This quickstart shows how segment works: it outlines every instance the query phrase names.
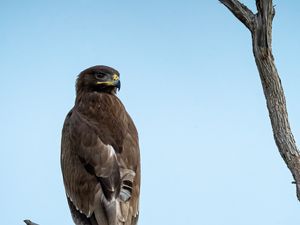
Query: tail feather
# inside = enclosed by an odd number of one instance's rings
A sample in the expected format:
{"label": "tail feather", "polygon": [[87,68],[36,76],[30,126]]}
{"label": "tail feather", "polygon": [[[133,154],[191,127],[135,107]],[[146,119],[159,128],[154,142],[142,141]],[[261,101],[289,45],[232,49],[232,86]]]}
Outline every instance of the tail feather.
{"label": "tail feather", "polygon": [[98,225],[135,225],[137,221],[137,215],[133,214],[132,202],[130,201],[132,197],[133,185],[133,181],[135,176],[135,172],[131,170],[127,169],[121,170],[121,175],[122,179],[121,188],[119,191],[118,196],[115,196],[108,200],[102,192],[97,193],[99,197],[95,204],[97,206],[94,210],[94,214]]}

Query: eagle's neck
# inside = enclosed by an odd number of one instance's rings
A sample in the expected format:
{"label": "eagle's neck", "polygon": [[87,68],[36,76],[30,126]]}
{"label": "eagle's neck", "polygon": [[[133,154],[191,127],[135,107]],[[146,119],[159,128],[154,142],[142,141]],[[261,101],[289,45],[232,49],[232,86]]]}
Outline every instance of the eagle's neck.
{"label": "eagle's neck", "polygon": [[75,103],[75,108],[80,112],[84,114],[87,114],[91,116],[94,114],[94,116],[98,116],[99,114],[103,114],[107,113],[111,115],[116,113],[120,111],[121,112],[125,111],[125,109],[123,105],[116,95],[114,94],[103,92],[88,92],[86,93],[79,93],[76,98]]}
{"label": "eagle's neck", "polygon": [[96,98],[100,96],[111,95],[111,97],[116,97],[116,88],[114,87],[109,87],[98,90],[96,89],[84,90],[78,90],[76,94],[75,105],[79,104],[82,101],[90,101],[93,97],[97,97]]}

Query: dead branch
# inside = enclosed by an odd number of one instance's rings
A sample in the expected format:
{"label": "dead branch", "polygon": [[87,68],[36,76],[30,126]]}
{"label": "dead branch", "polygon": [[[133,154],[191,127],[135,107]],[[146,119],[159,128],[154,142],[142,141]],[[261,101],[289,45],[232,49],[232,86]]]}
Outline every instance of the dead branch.
{"label": "dead branch", "polygon": [[250,31],[252,35],[252,40],[253,52],[260,77],[265,97],[273,131],[274,138],[278,149],[287,166],[290,170],[295,181],[298,200],[300,201],[300,158],[298,149],[289,124],[284,92],[279,75],[276,68],[272,51],[272,23],[275,13],[272,0],[256,0],[257,13],[255,15],[245,6],[237,0],[220,0],[220,2],[226,6]]}

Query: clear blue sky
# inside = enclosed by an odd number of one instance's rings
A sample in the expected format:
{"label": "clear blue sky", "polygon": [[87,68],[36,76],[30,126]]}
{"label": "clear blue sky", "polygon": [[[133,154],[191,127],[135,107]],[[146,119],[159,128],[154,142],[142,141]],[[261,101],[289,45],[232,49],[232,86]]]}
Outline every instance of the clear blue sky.
{"label": "clear blue sky", "polygon": [[[251,50],[250,32],[216,0],[206,1],[107,1],[97,0],[59,1],[27,1],[1,0],[0,5],[0,81],[1,123],[0,204],[1,224],[21,225],[23,219],[28,218],[43,225],[68,225],[72,223],[64,192],[59,162],[61,130],[65,115],[73,105],[75,96],[74,86],[76,75],[87,67],[99,64],[109,65],[121,71],[122,87],[119,96],[132,116],[139,131],[142,160],[142,187],[139,225],[297,225],[300,218],[300,204],[296,198],[293,180],[274,143],[261,85]],[[277,14],[274,20],[273,47],[277,65],[285,89],[290,119],[295,137],[300,144],[300,76],[299,72],[300,32],[300,2],[275,1]],[[254,9],[254,0],[246,0],[246,4]]]}

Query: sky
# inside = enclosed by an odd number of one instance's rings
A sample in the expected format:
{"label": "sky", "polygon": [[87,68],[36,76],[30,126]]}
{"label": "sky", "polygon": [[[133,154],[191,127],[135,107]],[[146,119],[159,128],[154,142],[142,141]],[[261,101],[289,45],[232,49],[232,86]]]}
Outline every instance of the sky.
{"label": "sky", "polygon": [[[216,0],[206,1],[144,1],[130,0],[124,1],[80,0],[74,1],[0,0],[0,85],[0,125],[1,154],[0,173],[0,206],[1,224],[17,225],[27,218],[42,225],[58,224],[69,225],[72,221],[66,201],[60,166],[60,148],[61,130],[65,116],[74,103],[76,76],[85,68],[95,65],[109,65],[120,71],[122,87],[118,95],[135,122],[139,132],[142,166],[142,180],[139,225],[266,225],[299,225],[300,204],[297,200],[293,180],[276,147],[257,70],[252,53],[250,33],[229,11]],[[300,144],[300,106],[299,41],[300,1],[277,1],[273,29],[273,53],[286,95],[290,122],[295,137]],[[244,0],[246,5],[255,11],[255,0]]]}

